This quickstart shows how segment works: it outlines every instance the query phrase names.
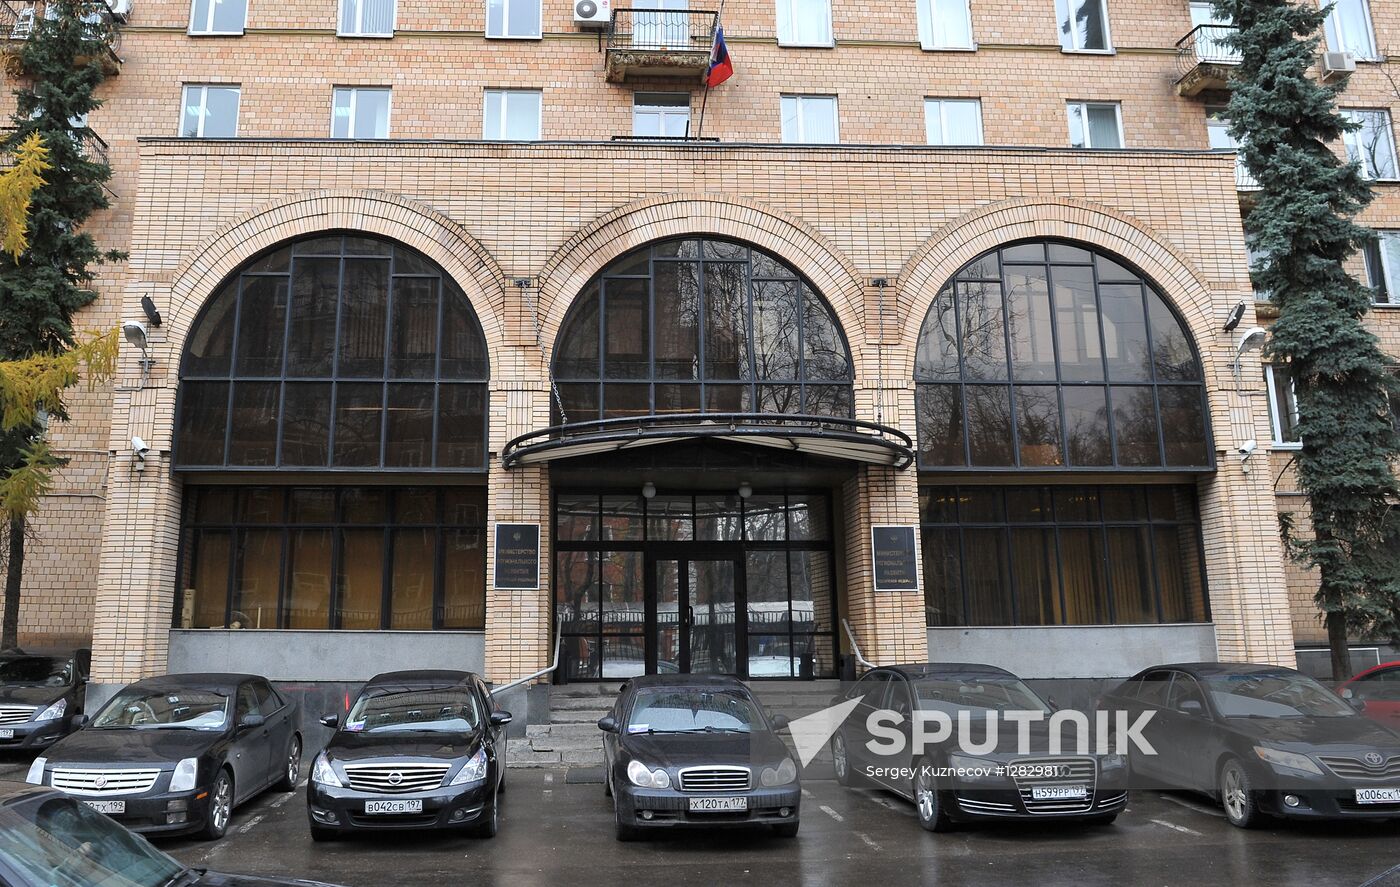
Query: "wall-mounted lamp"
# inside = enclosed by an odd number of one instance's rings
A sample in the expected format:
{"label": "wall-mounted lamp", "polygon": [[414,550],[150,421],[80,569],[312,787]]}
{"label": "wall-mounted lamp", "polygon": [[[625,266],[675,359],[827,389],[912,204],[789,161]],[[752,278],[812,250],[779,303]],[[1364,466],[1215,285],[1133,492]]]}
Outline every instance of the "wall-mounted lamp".
{"label": "wall-mounted lamp", "polygon": [[142,355],[140,362],[141,370],[141,386],[145,388],[154,360],[150,356],[148,350],[148,336],[146,324],[136,321],[128,321],[123,323],[122,329],[124,336],[129,344],[139,349]]}
{"label": "wall-mounted lamp", "polygon": [[740,498],[746,500],[752,496],[753,492],[752,486],[747,482],[742,482],[738,489],[738,494]]}
{"label": "wall-mounted lamp", "polygon": [[655,484],[649,481],[643,484],[642,490],[642,494],[644,498],[649,500],[655,498],[657,491]]}
{"label": "wall-mounted lamp", "polygon": [[153,300],[147,295],[142,295],[140,302],[141,308],[151,327],[160,327],[162,323],[162,318]]}
{"label": "wall-mounted lamp", "polygon": [[1267,337],[1267,332],[1264,328],[1256,326],[1246,331],[1241,337],[1237,345],[1233,363],[1233,369],[1237,385],[1241,382],[1241,362],[1243,357],[1247,352],[1262,349]]}
{"label": "wall-mounted lamp", "polygon": [[1238,327],[1243,318],[1246,308],[1246,303],[1240,300],[1231,310],[1228,315],[1223,328],[1224,332],[1231,332]]}

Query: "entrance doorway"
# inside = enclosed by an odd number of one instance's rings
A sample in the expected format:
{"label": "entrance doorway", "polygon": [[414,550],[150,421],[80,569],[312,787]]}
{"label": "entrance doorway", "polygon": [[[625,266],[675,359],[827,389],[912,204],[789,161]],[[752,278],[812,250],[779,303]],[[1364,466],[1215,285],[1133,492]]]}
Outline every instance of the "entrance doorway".
{"label": "entrance doorway", "polygon": [[718,558],[711,556],[648,556],[648,575],[654,585],[647,589],[648,631],[649,635],[647,673],[736,674],[740,646],[738,634],[738,580],[742,567],[738,558]]}

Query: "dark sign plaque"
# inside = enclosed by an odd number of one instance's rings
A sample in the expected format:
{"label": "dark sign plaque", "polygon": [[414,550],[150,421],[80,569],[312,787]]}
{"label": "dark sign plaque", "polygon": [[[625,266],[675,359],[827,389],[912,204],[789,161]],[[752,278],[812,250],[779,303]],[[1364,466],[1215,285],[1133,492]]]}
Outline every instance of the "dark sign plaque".
{"label": "dark sign plaque", "polygon": [[496,523],[495,528],[495,547],[494,588],[506,590],[537,590],[540,585],[540,524],[520,524]]}
{"label": "dark sign plaque", "polygon": [[877,526],[871,527],[875,590],[897,592],[919,590],[917,566],[918,555],[915,528],[911,526]]}

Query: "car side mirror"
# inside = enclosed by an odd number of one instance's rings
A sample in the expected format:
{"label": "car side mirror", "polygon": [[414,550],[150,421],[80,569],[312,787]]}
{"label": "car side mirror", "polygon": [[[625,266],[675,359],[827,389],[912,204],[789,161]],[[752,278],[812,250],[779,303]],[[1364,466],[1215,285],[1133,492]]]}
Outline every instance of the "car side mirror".
{"label": "car side mirror", "polygon": [[1199,700],[1188,699],[1180,702],[1177,706],[1177,711],[1192,716],[1200,716],[1204,714],[1204,708],[1202,704]]}
{"label": "car side mirror", "polygon": [[1354,691],[1351,687],[1343,687],[1338,690],[1338,695],[1345,700],[1352,700],[1356,695]]}
{"label": "car side mirror", "polygon": [[772,718],[773,727],[775,731],[780,731],[788,728],[790,724],[790,718],[784,714],[775,714]]}
{"label": "car side mirror", "polygon": [[265,719],[262,715],[256,714],[247,714],[238,723],[239,730],[248,730],[265,725]]}
{"label": "car side mirror", "polygon": [[319,722],[324,726],[335,730],[339,725],[339,715],[331,714],[321,716]]}
{"label": "car side mirror", "polygon": [[73,729],[80,729],[86,726],[89,720],[87,715],[81,714],[77,714],[72,717],[71,722]]}
{"label": "car side mirror", "polygon": [[1051,712],[1057,712],[1061,710],[1061,707],[1053,695],[1047,697],[1046,701]]}
{"label": "car side mirror", "polygon": [[608,733],[619,733],[619,727],[615,718],[609,715],[601,718],[597,721],[597,727],[601,730]]}
{"label": "car side mirror", "polygon": [[503,710],[494,711],[490,714],[489,719],[490,724],[494,726],[504,726],[510,723],[513,719],[511,713]]}

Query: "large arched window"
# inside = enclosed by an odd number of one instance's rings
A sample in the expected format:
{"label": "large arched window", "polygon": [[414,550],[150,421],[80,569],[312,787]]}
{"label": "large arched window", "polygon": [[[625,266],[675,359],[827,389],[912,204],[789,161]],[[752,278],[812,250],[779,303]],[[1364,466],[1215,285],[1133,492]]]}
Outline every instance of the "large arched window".
{"label": "large arched window", "polygon": [[565,415],[555,406],[556,425],[628,416],[702,413],[770,413],[849,417],[852,413],[852,362],[847,344],[830,308],[793,267],[765,252],[740,243],[711,239],[683,238],[659,242],[625,255],[607,267],[576,300],[557,340],[553,369]]}
{"label": "large arched window", "polygon": [[463,292],[441,269],[414,249],[357,233],[311,237],[278,247],[250,261],[219,288],[193,326],[182,362],[174,462],[183,470],[266,470],[485,471],[488,355],[482,330]]}
{"label": "large arched window", "polygon": [[1185,326],[1152,284],[1114,257],[1061,241],[1036,241],[1003,246],[983,254],[962,268],[938,295],[921,328],[916,359],[919,464],[924,469],[1147,470],[1207,470],[1213,465],[1202,369]]}

